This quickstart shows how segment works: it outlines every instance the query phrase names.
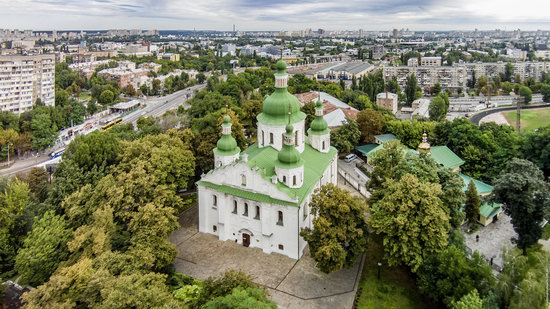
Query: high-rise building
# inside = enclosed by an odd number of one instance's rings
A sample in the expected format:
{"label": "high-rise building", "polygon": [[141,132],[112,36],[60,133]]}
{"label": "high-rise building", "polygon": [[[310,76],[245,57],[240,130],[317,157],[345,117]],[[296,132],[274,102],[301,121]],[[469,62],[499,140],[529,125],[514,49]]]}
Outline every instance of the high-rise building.
{"label": "high-rise building", "polygon": [[42,55],[0,55],[0,110],[4,111],[8,111],[19,114],[32,109],[38,98],[47,106],[53,106],[55,103],[55,55]]}

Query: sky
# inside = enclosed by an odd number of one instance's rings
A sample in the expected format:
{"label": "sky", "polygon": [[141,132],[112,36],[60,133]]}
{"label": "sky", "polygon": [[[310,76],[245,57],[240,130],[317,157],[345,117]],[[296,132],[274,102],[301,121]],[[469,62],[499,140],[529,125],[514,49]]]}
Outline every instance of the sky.
{"label": "sky", "polygon": [[303,0],[299,1],[283,0],[0,0],[0,28],[44,30],[62,30],[147,29],[170,30],[231,30],[235,23],[237,30],[269,30],[273,31],[286,30],[318,29],[337,30],[390,30],[394,28],[408,28],[412,30],[472,30],[476,28],[483,30],[497,29],[550,30],[550,0],[347,0]]}

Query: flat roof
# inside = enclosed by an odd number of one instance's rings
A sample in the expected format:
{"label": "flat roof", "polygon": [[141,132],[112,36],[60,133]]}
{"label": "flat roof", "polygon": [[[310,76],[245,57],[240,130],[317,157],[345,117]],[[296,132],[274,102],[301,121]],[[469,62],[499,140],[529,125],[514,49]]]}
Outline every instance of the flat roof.
{"label": "flat roof", "polygon": [[365,62],[348,62],[332,68],[332,70],[337,71],[343,71],[348,72],[353,74],[357,74],[369,69],[374,66],[372,64]]}
{"label": "flat roof", "polygon": [[120,109],[122,110],[129,109],[136,106],[140,104],[140,101],[138,100],[130,100],[132,101],[118,103],[112,106],[111,108],[116,109]]}

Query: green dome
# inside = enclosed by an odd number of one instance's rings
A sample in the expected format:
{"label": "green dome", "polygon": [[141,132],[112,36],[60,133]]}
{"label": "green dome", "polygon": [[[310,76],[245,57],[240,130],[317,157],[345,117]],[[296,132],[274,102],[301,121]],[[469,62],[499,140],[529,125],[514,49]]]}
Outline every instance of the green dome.
{"label": "green dome", "polygon": [[328,125],[324,118],[322,116],[318,116],[311,122],[310,127],[310,129],[313,131],[323,131],[327,129],[328,129]]}
{"label": "green dome", "polygon": [[227,124],[231,123],[231,117],[229,115],[225,115],[223,118],[223,123]]}
{"label": "green dome", "polygon": [[318,100],[315,105],[316,108],[323,108],[323,103],[319,100]]}
{"label": "green dome", "polygon": [[292,124],[288,124],[285,129],[287,134],[292,134],[294,130],[293,126]]}
{"label": "green dome", "polygon": [[281,60],[277,61],[277,62],[275,66],[276,70],[280,72],[285,71],[286,71],[287,67],[286,63],[282,60]]}
{"label": "green dome", "polygon": [[292,114],[300,112],[300,104],[298,99],[293,95],[288,92],[287,89],[276,89],[275,92],[270,95],[264,100],[262,112],[270,116],[279,116],[288,117],[289,107]]}
{"label": "green dome", "polygon": [[237,143],[235,139],[232,135],[222,135],[222,137],[218,140],[217,144],[217,148],[219,151],[223,151],[228,152],[235,150],[237,147]]}
{"label": "green dome", "polygon": [[295,164],[300,162],[301,160],[301,156],[297,149],[292,145],[283,145],[282,149],[278,152],[278,160],[280,163],[287,164]]}

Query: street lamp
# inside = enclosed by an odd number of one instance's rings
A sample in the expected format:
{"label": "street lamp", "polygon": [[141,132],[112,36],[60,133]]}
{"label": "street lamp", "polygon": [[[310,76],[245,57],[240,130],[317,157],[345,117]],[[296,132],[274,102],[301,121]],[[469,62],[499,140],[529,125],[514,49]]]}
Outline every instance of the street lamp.
{"label": "street lamp", "polygon": [[377,263],[378,267],[377,279],[380,280],[381,270],[382,263],[380,262]]}
{"label": "street lamp", "polygon": [[7,145],[8,149],[7,150],[7,155],[8,167],[10,163],[10,146],[14,146],[13,145],[10,141]]}

